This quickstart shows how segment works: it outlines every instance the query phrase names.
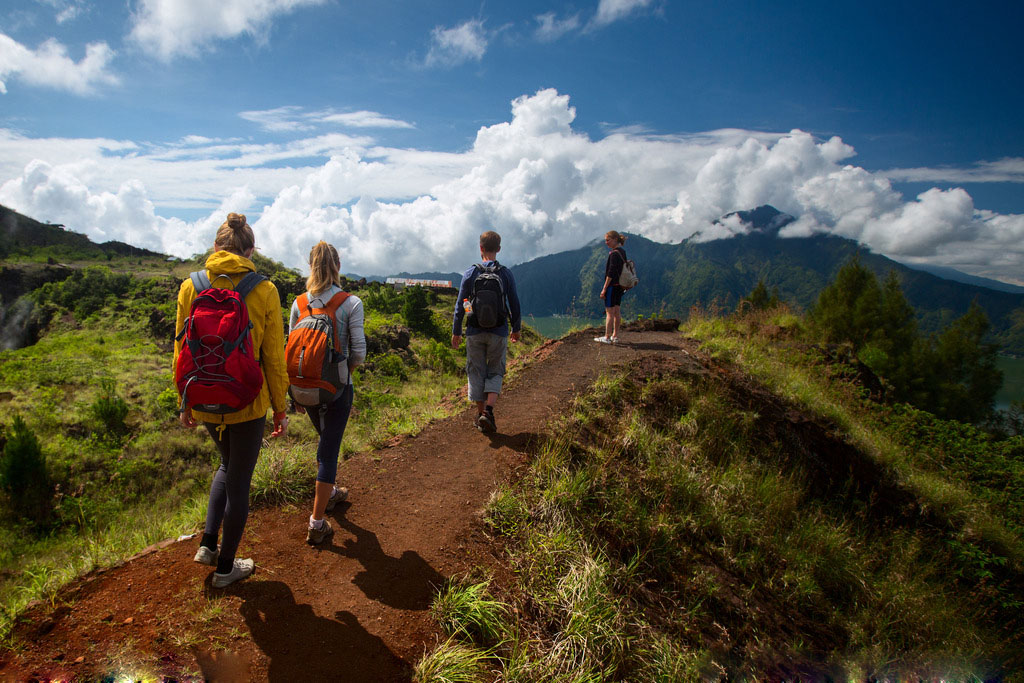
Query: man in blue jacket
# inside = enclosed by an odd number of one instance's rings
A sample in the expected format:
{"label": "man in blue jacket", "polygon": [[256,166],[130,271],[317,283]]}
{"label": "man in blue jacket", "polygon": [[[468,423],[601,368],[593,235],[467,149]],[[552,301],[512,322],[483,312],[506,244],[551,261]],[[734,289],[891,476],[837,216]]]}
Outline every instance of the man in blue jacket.
{"label": "man in blue jacket", "polygon": [[466,329],[466,368],[468,379],[468,398],[476,403],[478,412],[475,424],[481,432],[490,433],[497,431],[493,408],[500,393],[505,372],[508,339],[518,343],[521,324],[521,312],[514,279],[510,270],[498,264],[496,257],[500,249],[500,237],[495,231],[486,231],[480,237],[481,263],[469,267],[463,276],[453,315],[452,347],[457,349],[462,341],[462,319],[468,314]]}

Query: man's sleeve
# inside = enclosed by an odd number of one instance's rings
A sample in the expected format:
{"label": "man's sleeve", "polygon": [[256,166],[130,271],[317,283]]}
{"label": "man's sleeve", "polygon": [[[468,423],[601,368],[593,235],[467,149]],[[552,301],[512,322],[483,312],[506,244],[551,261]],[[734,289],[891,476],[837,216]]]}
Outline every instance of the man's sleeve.
{"label": "man's sleeve", "polygon": [[512,332],[519,332],[521,328],[521,309],[514,278],[510,270],[506,269],[505,272],[507,276],[507,292],[506,296],[509,306],[509,311],[511,316]]}

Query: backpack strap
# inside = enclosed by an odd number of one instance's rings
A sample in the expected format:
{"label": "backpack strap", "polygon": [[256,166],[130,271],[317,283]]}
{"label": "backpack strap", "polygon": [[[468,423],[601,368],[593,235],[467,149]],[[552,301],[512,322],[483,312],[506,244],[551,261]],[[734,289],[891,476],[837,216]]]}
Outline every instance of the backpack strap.
{"label": "backpack strap", "polygon": [[[234,288],[243,300],[258,284],[267,279],[266,277],[256,272],[250,271],[244,276]],[[197,294],[205,289],[209,289],[212,285],[210,280],[205,271],[202,270],[193,272],[189,275]],[[225,274],[221,274],[217,277],[227,277],[230,281],[230,277]]]}
{"label": "backpack strap", "polygon": [[299,317],[297,318],[301,319],[311,314],[308,303],[309,299],[308,293],[304,292],[295,298],[296,304],[298,308]]}
{"label": "backpack strap", "polygon": [[196,294],[211,287],[210,281],[204,270],[191,272],[190,277],[195,289]]}
{"label": "backpack strap", "polygon": [[252,290],[263,281],[267,279],[266,277],[253,271],[250,271],[241,279],[235,289],[239,294],[243,301]]}
{"label": "backpack strap", "polygon": [[[330,300],[321,308],[310,308],[306,292],[302,296],[307,297],[306,301],[300,303],[300,307],[305,303],[308,314],[326,314],[330,316],[333,321],[337,322],[337,311],[351,295],[347,292],[342,291],[334,294]],[[332,334],[333,342],[335,351],[341,353],[340,344],[340,340],[338,334]]]}

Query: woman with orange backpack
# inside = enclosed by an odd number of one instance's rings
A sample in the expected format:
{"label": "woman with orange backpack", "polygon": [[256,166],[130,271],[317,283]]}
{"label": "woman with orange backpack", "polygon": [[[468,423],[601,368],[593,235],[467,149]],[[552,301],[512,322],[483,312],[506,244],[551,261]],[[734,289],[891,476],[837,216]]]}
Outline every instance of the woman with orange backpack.
{"label": "woman with orange backpack", "polygon": [[[214,252],[208,258],[204,268],[182,282],[177,299],[177,336],[174,351],[174,371],[182,401],[180,419],[183,426],[190,429],[203,422],[222,456],[211,485],[205,527],[194,561],[216,567],[211,585],[219,589],[249,576],[254,571],[254,560],[235,557],[247,519],[251,479],[263,441],[267,410],[273,407],[273,437],[285,435],[288,422],[286,415],[288,381],[283,350],[284,340],[279,292],[273,283],[256,273],[251,257],[255,249],[255,236],[244,215],[230,213],[215,235]],[[219,549],[217,541],[221,529],[223,533]]]}
{"label": "woman with orange backpack", "polygon": [[307,280],[307,292],[296,298],[290,310],[289,336],[286,354],[291,395],[297,411],[307,413],[319,437],[317,452],[318,467],[313,508],[307,528],[306,543],[317,545],[333,536],[333,529],[324,515],[348,498],[348,489],[335,485],[338,461],[343,437],[353,402],[352,370],[366,359],[363,304],[359,298],[341,290],[340,257],[334,246],[320,240],[312,249],[309,257],[310,275]]}

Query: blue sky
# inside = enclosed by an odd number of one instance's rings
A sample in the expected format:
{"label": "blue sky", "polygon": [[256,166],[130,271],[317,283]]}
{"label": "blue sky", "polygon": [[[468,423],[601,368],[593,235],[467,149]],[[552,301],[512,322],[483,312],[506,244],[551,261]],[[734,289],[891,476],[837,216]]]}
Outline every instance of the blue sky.
{"label": "blue sky", "polygon": [[1024,23],[1021,3],[788,3],[595,0],[574,3],[299,0],[135,0],[102,3],[83,0],[17,0],[0,19],[0,202],[42,220],[61,222],[96,239],[119,239],[182,256],[204,250],[228,210],[247,213],[264,252],[298,268],[317,238],[342,247],[348,272],[458,270],[473,257],[478,232],[493,227],[504,235],[504,261],[513,263],[584,244],[614,227],[672,243],[699,233],[705,238],[728,236],[744,226],[711,222],[726,213],[768,202],[800,218],[788,234],[831,232],[856,239],[900,261],[936,263],[1021,284],[1024,277],[1024,53],[1015,34]]}

